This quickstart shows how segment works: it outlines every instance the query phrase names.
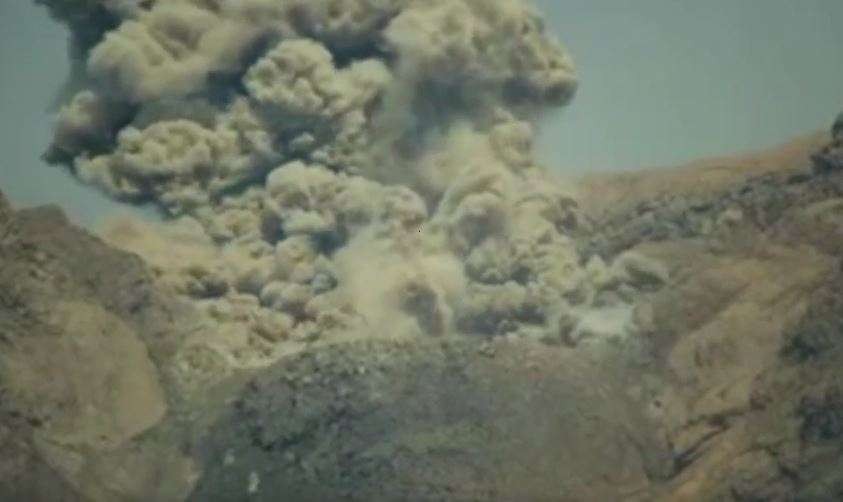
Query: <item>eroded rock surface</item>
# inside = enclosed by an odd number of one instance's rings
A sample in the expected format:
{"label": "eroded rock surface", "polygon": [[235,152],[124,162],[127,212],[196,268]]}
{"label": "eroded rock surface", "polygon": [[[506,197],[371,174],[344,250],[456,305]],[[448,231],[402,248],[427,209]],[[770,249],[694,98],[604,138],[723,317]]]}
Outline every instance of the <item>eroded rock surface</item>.
{"label": "eroded rock surface", "polygon": [[[179,335],[174,320],[181,317],[182,311],[157,292],[150,276],[139,258],[111,249],[96,238],[70,225],[57,208],[43,208],[13,212],[4,201],[0,206],[0,414],[0,500],[64,501],[87,500],[123,500],[150,493],[154,476],[143,479],[144,471],[154,470],[148,446],[139,438],[164,420],[170,401],[159,366],[164,366]],[[145,467],[131,464],[147,455]]]}
{"label": "eroded rock surface", "polygon": [[[843,465],[839,397],[843,380],[843,332],[839,317],[841,268],[839,259],[843,238],[839,221],[843,180],[838,170],[786,164],[701,196],[694,170],[673,174],[673,192],[654,197],[644,189],[638,196],[626,196],[627,204],[601,213],[603,232],[582,243],[586,248],[609,257],[632,248],[665,264],[671,271],[671,285],[654,294],[642,308],[664,387],[656,401],[675,462],[669,481],[653,483],[651,499],[668,501],[725,500],[836,500],[843,497]],[[839,139],[835,139],[817,155],[832,154]]]}

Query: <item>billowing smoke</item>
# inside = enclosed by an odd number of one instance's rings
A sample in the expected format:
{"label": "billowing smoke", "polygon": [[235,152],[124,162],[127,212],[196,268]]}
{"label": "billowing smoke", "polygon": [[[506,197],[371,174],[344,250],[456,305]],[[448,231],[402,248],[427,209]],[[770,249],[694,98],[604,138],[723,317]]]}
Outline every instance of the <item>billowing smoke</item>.
{"label": "billowing smoke", "polygon": [[284,338],[303,342],[338,334],[377,332],[391,335],[463,332],[492,335],[529,334],[560,340],[593,327],[595,308],[605,308],[624,319],[629,289],[660,274],[632,257],[612,265],[579,256],[570,236],[584,225],[572,196],[535,163],[532,144],[534,121],[544,109],[565,105],[575,94],[576,78],[570,57],[545,30],[538,15],[520,0],[37,0],[70,27],[75,64],[68,88],[74,91],[60,112],[49,160],[68,166],[78,178],[121,200],[157,205],[168,222],[155,228],[134,220],[113,227],[112,239],[146,257],[166,284],[198,304],[229,338],[245,329],[265,348]]}

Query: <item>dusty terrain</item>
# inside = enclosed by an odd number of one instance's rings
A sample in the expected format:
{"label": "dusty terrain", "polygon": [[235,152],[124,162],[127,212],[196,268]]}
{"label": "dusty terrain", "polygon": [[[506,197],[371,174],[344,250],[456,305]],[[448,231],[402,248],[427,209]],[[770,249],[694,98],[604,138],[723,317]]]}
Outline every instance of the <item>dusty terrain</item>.
{"label": "dusty terrain", "polygon": [[577,239],[582,255],[610,259],[632,249],[663,264],[670,276],[666,286],[639,290],[634,302],[641,339],[600,341],[599,333],[543,339],[457,335],[415,339],[361,338],[330,344],[312,344],[263,368],[230,372],[206,386],[186,385],[184,375],[214,370],[220,363],[198,351],[182,358],[185,341],[196,335],[193,308],[162,290],[141,258],[112,248],[71,224],[54,208],[15,211],[0,203],[0,500],[64,501],[174,500],[367,500],[734,500],[843,500],[843,249],[843,138],[838,127],[835,139],[819,134],[762,154],[707,161],[680,168],[584,180],[579,200],[589,225]]}
{"label": "dusty terrain", "polygon": [[[674,462],[672,475],[660,482],[650,497],[665,500],[838,500],[843,494],[841,383],[843,384],[840,305],[841,197],[841,137],[838,130],[835,139],[816,147],[819,136],[802,139],[778,149],[747,157],[702,161],[684,169],[631,175],[635,182],[606,179],[613,200],[597,212],[600,231],[584,245],[593,253],[611,255],[631,246],[669,265],[672,285],[655,294],[645,309],[656,364],[660,365],[665,390],[657,399]],[[596,200],[602,192],[599,180],[588,186]]]}

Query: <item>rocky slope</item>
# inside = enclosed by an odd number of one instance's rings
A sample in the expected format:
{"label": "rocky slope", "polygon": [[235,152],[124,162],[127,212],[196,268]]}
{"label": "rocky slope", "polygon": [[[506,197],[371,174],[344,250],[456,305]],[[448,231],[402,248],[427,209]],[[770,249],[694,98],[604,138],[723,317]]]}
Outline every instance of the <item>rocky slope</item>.
{"label": "rocky slope", "polygon": [[[308,344],[268,365],[234,372],[197,347],[197,313],[157,287],[155,275],[137,256],[118,251],[69,224],[56,208],[15,211],[0,203],[0,478],[0,500],[90,501],[139,500],[318,500],[823,500],[843,499],[843,273],[839,256],[843,246],[843,135],[838,125],[832,138],[820,134],[764,154],[705,162],[684,168],[589,179],[582,183],[581,202],[592,229],[579,237],[580,253],[610,260],[631,249],[662,264],[669,278],[666,286],[635,289],[634,319],[644,336],[634,339],[602,338],[600,330],[540,340],[518,337],[359,338],[326,344]],[[605,292],[606,300],[630,292],[621,288]],[[202,379],[208,372],[221,372],[225,378]],[[650,279],[659,273],[630,267]]]}
{"label": "rocky slope", "polygon": [[14,212],[0,199],[0,342],[0,448],[4,452],[0,461],[0,500],[114,500],[113,494],[135,493],[138,486],[156,483],[162,472],[177,465],[163,460],[138,439],[164,419],[174,402],[168,394],[166,378],[158,369],[167,366],[180,337],[178,325],[190,314],[157,291],[150,274],[139,258],[110,248],[96,238],[70,225],[58,208],[48,207]]}
{"label": "rocky slope", "polygon": [[843,497],[843,409],[840,397],[843,381],[843,328],[840,315],[841,289],[840,253],[843,240],[840,224],[843,189],[840,149],[843,139],[836,128],[836,137],[820,149],[792,147],[812,144],[814,140],[797,142],[767,155],[765,163],[755,163],[732,159],[728,182],[711,178],[723,160],[670,174],[670,193],[659,180],[648,185],[644,174],[637,193],[599,214],[601,233],[582,245],[607,256],[632,246],[668,265],[673,284],[653,296],[645,310],[656,361],[661,369],[664,388],[658,399],[661,418],[674,459],[673,473],[655,488],[652,498],[666,500],[837,500]]}

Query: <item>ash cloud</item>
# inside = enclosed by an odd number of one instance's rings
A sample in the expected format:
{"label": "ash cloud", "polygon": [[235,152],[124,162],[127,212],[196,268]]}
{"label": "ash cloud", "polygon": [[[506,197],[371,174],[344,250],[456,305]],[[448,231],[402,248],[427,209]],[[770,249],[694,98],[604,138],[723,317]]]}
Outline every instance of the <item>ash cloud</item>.
{"label": "ash cloud", "polygon": [[79,89],[61,108],[49,159],[66,166],[81,179],[118,199],[157,205],[166,218],[161,225],[115,222],[109,233],[115,242],[147,258],[167,285],[199,304],[218,324],[274,344],[281,340],[307,342],[336,334],[372,331],[437,335],[456,331],[492,335],[527,333],[562,338],[606,298],[605,291],[621,284],[634,288],[634,277],[596,259],[584,264],[570,237],[584,225],[571,194],[535,162],[532,142],[535,119],[543,110],[567,104],[577,87],[573,63],[530,6],[517,0],[39,0],[71,30],[75,65],[71,88]]}

